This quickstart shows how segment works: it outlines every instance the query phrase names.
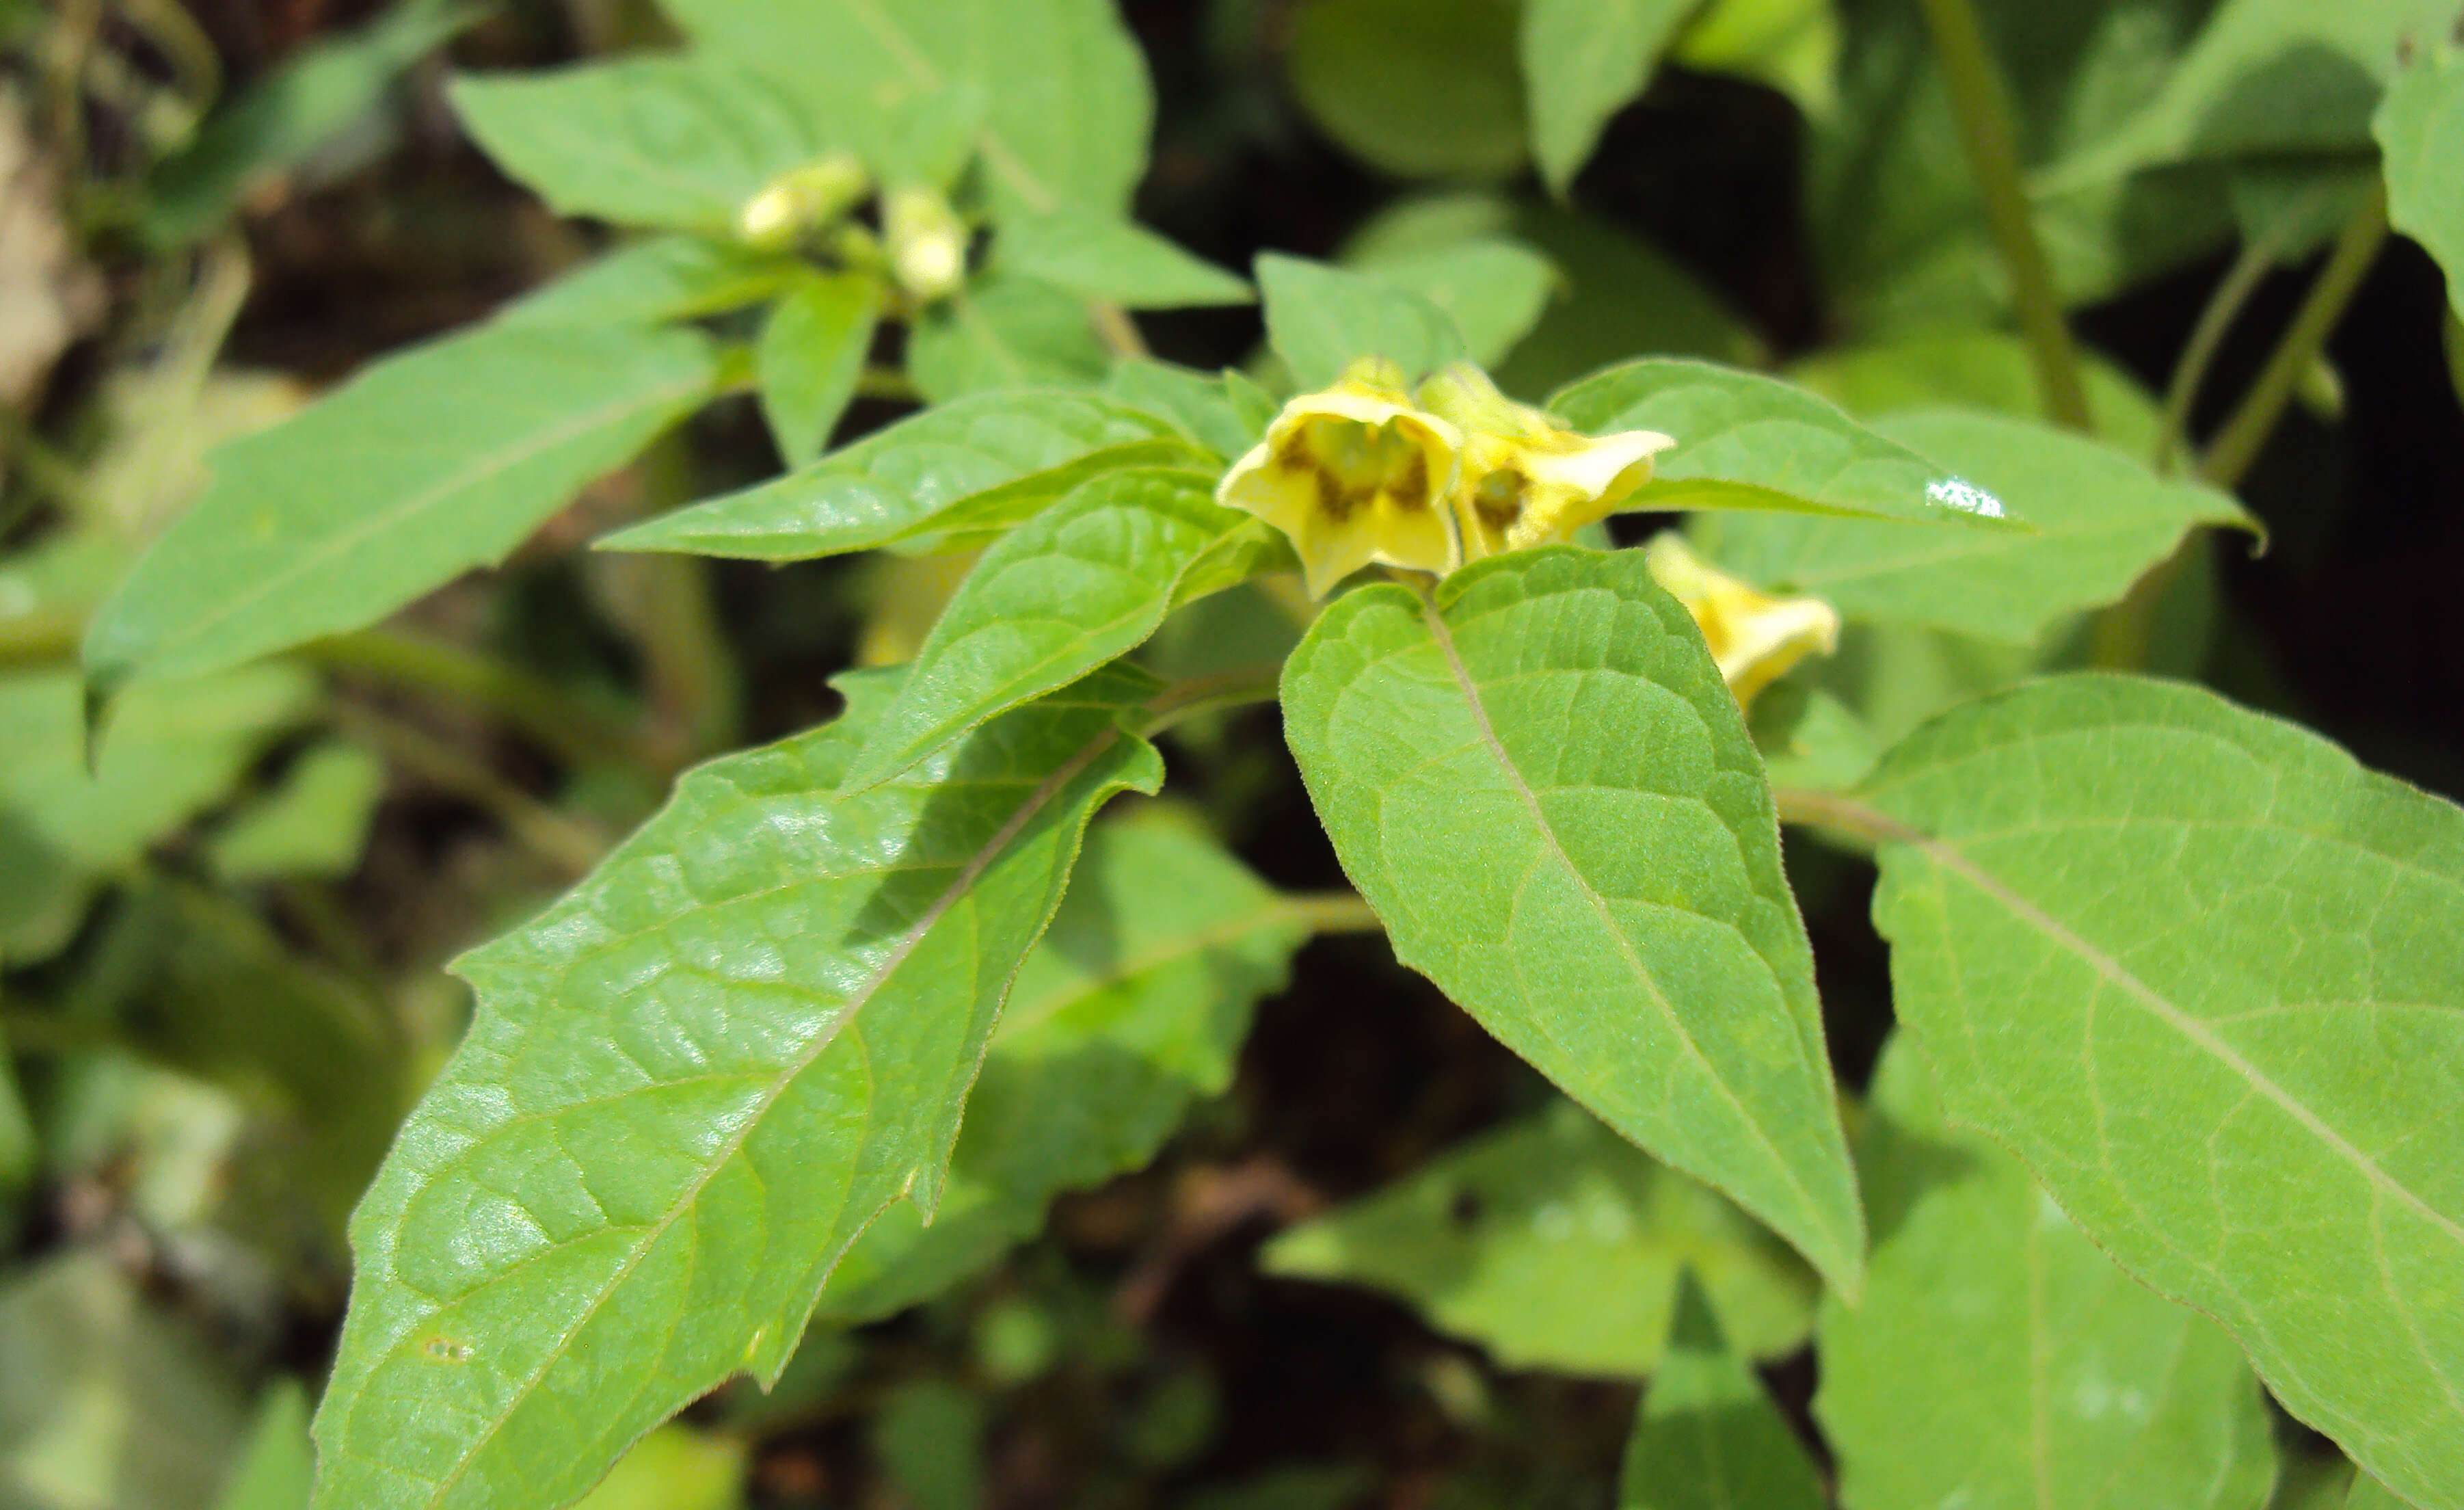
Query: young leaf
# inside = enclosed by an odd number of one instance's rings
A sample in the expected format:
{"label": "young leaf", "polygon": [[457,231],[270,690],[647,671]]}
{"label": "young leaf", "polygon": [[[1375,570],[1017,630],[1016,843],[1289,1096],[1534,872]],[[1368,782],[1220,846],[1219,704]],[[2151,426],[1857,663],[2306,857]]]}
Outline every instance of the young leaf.
{"label": "young leaf", "polygon": [[882,290],[872,278],[854,274],[819,275],[803,281],[773,308],[764,326],[757,353],[761,409],[783,457],[793,466],[807,465],[821,456],[831,432],[853,396],[872,343]]}
{"label": "young leaf", "polygon": [[1023,964],[970,1101],[940,1206],[929,1227],[912,1208],[892,1208],[856,1242],[824,1289],[815,1322],[848,1324],[888,1316],[979,1271],[1040,1228],[1051,1198],[1146,1164],[1171,1134],[1193,1100],[1226,1089],[1256,1002],[1280,990],[1306,928],[1283,900],[1210,841],[1160,822],[1103,824],[1092,831],[1066,899],[1045,938]]}
{"label": "young leaf", "polygon": [[2464,180],[2464,48],[2434,37],[2424,40],[2420,55],[2394,78],[2372,125],[2382,151],[2390,223],[2429,250],[2446,271],[2451,304],[2458,316],[2464,316],[2464,198],[2454,187]]}
{"label": "young leaf", "polygon": [[1678,28],[1700,6],[1700,0],[1527,0],[1521,20],[1520,55],[1529,100],[1532,149],[1550,188],[1562,197],[1592,151],[1610,118],[1643,92],[1662,51]]}
{"label": "young leaf", "polygon": [[2278,1399],[2408,1498],[2430,1504],[2464,1501],[2464,1307],[2453,1303],[2464,1258],[2464,954],[2452,945],[2464,892],[2464,811],[2358,766],[2327,742],[2186,685],[2097,675],[2039,681],[1951,712],[1889,753],[1859,799],[1887,823],[1875,918],[1891,944],[1898,1010],[1933,1064],[1948,1115],[2011,1145],[2088,1236],[2145,1284],[2213,1316],[2240,1342]]}
{"label": "young leaf", "polygon": [[1807,944],[1784,877],[1763,766],[1690,617],[1652,582],[1640,554],[1555,547],[1499,555],[1443,580],[1427,600],[1396,584],[1357,589],[1334,601],[1287,664],[1282,689],[1287,738],[1344,868],[1386,924],[1397,953],[1619,1133],[1726,1192],[1794,1243],[1838,1287],[1854,1292],[1862,1265],[1862,1222],[1836,1109]]}
{"label": "young leaf", "polygon": [[709,765],[684,778],[671,805],[541,919],[460,962],[480,1001],[471,1033],[410,1120],[352,1223],[357,1279],[334,1376],[318,1419],[320,1507],[545,1507],[572,1499],[650,1426],[737,1371],[777,1377],[836,1257],[884,1209],[902,1198],[935,1207],[962,1106],[1011,977],[1057,903],[1089,814],[1111,793],[1159,783],[1158,755],[1127,728],[1154,681],[1114,670],[990,724],[905,781],[844,794],[840,778],[889,691],[887,673],[851,681],[849,714],[821,730]]}
{"label": "young leaf", "polygon": [[307,876],[344,877],[357,865],[386,780],[384,766],[374,753],[357,745],[330,740],[302,753],[275,790],[235,815],[209,843],[206,854],[216,876],[232,882]]}
{"label": "young leaf", "polygon": [[907,357],[910,376],[929,403],[943,404],[982,391],[1044,385],[1074,387],[1101,381],[1108,358],[1079,300],[1053,286],[1020,275],[997,273],[978,280],[953,298],[926,312],[910,328]]}
{"label": "young leaf", "polygon": [[1775,1357],[1798,1347],[1810,1330],[1817,1281],[1791,1251],[1720,1196],[1650,1158],[1575,1105],[1563,1103],[1449,1149],[1395,1185],[1280,1234],[1261,1254],[1268,1273],[1376,1286],[1412,1301],[1438,1330],[1479,1343],[1504,1366],[1635,1379],[1660,1368],[1682,1273],[1695,1270],[1727,1329],[1751,1356]]}
{"label": "young leaf", "polygon": [[85,666],[98,682],[201,675],[327,634],[365,626],[470,567],[497,561],[585,482],[627,460],[649,440],[711,396],[718,375],[714,344],[696,331],[609,327],[542,329],[480,327],[383,361],[285,424],[218,450],[209,490],[145,554],[88,628]]}
{"label": "young leaf", "polygon": [[1121,213],[1145,166],[1154,109],[1143,57],[1111,0],[804,0],[789,5],[745,4],[740,0],[668,0],[664,7],[700,42],[795,88],[840,100],[874,101],[892,121],[918,101],[960,101],[973,116],[987,186],[1001,215],[1046,212],[1066,207]]}
{"label": "young leaf", "polygon": [[1001,228],[996,255],[1002,267],[1084,297],[1109,300],[1134,310],[1249,303],[1256,296],[1245,281],[1187,253],[1173,242],[1132,222],[1092,213],[1066,211],[1008,221]]}
{"label": "young leaf", "polygon": [[1560,279],[1549,258],[1517,242],[1499,237],[1480,237],[1444,248],[1381,257],[1360,267],[1382,281],[1429,300],[1453,320],[1471,360],[1491,367],[1506,358],[1540,321]]}
{"label": "young leaf", "polygon": [[1167,421],[1089,392],[1025,391],[980,395],[927,410],[779,479],[665,515],[599,541],[599,549],[681,552],[782,563],[870,548],[932,530],[938,516],[964,502],[1116,447],[1166,440],[1174,433]]}
{"label": "young leaf", "polygon": [[1464,342],[1448,316],[1431,301],[1370,275],[1267,253],[1255,262],[1270,344],[1304,388],[1328,386],[1357,359],[1375,356],[1392,360],[1410,379],[1436,369],[1465,355]]}
{"label": "young leaf", "polygon": [[882,713],[847,777],[852,789],[891,777],[994,714],[1067,683],[1133,649],[1151,635],[1176,602],[1225,586],[1224,571],[1288,558],[1280,535],[1250,517],[1215,503],[1210,475],[1141,468],[1089,479],[990,547],[943,612],[916,656],[893,704]]}
{"label": "young leaf", "polygon": [[745,204],[780,176],[844,146],[815,117],[810,90],[793,93],[715,55],[686,54],[620,58],[520,75],[456,78],[450,91],[458,115],[488,155],[561,214],[595,217],[619,224],[731,234]]}
{"label": "young leaf", "polygon": [[2230,496],[2202,484],[2162,480],[2133,458],[2093,441],[2031,421],[1952,411],[1906,413],[1877,422],[1875,432],[1923,454],[1994,495],[2036,528],[2035,532],[1917,531],[1893,524],[1772,514],[1728,514],[1698,524],[1699,541],[1720,566],[1766,588],[1823,597],[1849,618],[1917,624],[2015,644],[2034,644],[2057,619],[2120,599],[2142,572],[2169,555],[2189,530],[2201,524],[2257,526]]}
{"label": "young leaf", "polygon": [[1859,424],[1824,399],[1776,380],[1691,360],[1642,359],[1585,379],[1554,396],[1548,407],[1573,428],[1593,433],[1647,428],[1673,436],[1679,444],[1655,458],[1652,480],[1629,499],[1628,510],[1763,510],[1854,519],[1910,521],[1976,528],[2014,529],[2003,503],[1903,446]]}
{"label": "young leaf", "polygon": [[500,310],[494,320],[497,326],[652,325],[729,311],[771,300],[807,276],[807,266],[795,257],[760,252],[700,236],[675,234],[637,241],[590,262]]}
{"label": "young leaf", "polygon": [[2139,1285],[2112,1262],[2042,1194],[2018,1161],[1992,1140],[1947,1123],[1914,1043],[1900,1041],[1889,1049],[1877,1075],[1858,1157],[1878,1235],[1864,1299],[1855,1307],[1826,1300],[1818,1338],[1823,1376],[1815,1408],[1841,1465],[1841,1501],[1861,1510],[1907,1510],[1948,1503],[2032,1505],[2047,1510],[2099,1510],[2114,1504],[2159,1504],[2185,1510],[2260,1510],[2277,1474],[2267,1406],[2245,1360],[2221,1327]]}
{"label": "young leaf", "polygon": [[1690,1270],[1680,1278],[1666,1357],[1648,1386],[1621,1469],[1617,1510],[1823,1510],[1828,1498],[1804,1447],[1771,1401],[1759,1380],[1729,1343],[1701,1286]]}

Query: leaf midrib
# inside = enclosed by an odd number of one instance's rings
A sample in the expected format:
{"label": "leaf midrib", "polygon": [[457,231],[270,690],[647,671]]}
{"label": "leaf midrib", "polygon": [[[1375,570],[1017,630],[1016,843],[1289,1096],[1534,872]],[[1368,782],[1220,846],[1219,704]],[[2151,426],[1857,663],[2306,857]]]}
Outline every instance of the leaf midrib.
{"label": "leaf midrib", "polygon": [[282,589],[326,566],[366,540],[429,509],[448,497],[482,483],[552,450],[635,413],[650,411],[690,396],[710,385],[709,364],[705,358],[699,370],[687,379],[633,393],[490,454],[334,536],[293,564],[260,578],[254,587],[224,601],[220,608],[190,621],[185,630],[159,637],[143,659],[159,659],[177,647],[189,644]]}
{"label": "leaf midrib", "polygon": [[642,1229],[627,1256],[557,1342],[467,1447],[426,1501],[431,1510],[440,1505],[505,1424],[561,1360],[575,1341],[670,1227],[696,1204],[705,1187],[731,1162],[787,1088],[826,1050],[1039,811],[1122,736],[1116,726],[1101,732],[1038,786],[996,833],[967,861],[951,884],[909,928],[875,971],[848,998],[821,1032],[790,1060],[733,1131],[657,1221]]}
{"label": "leaf midrib", "polygon": [[2088,965],[2104,983],[2127,996],[2190,1044],[2225,1067],[2252,1090],[2278,1107],[2331,1152],[2359,1171],[2375,1191],[2395,1197],[2464,1249],[2464,1225],[2437,1210],[2212,1030],[2080,935],[1948,842],[1887,818],[1893,831],[1884,837],[1905,844],[1962,879],[2055,944]]}
{"label": "leaf midrib", "polygon": [[1498,765],[1544,842],[1600,919],[1601,924],[1683,1048],[1707,1076],[1803,1204],[1804,1210],[1838,1242],[1828,1217],[1791,1164],[1692,1035],[1684,1022],[1610,913],[1604,899],[1571,858],[1540,807],[1538,799],[1498,737],[1475,683],[1433,598],[1421,596],[1420,612],[1472,716],[1480,740]]}

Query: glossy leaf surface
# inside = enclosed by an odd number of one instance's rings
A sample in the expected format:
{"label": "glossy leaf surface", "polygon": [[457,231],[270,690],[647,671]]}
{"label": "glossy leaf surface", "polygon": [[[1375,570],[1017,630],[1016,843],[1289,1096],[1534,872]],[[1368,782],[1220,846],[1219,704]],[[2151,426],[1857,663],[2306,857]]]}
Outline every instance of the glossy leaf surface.
{"label": "glossy leaf surface", "polygon": [[2215,1323],[2145,1289],[2116,1266],[2043,1195],[2019,1161],[1990,1138],[1947,1124],[1915,1044],[1903,1040],[1887,1051],[1870,1097],[1870,1119],[1859,1140],[1859,1164],[1878,1235],[1864,1298],[1857,1307],[1826,1300],[1818,1338],[1823,1376],[1815,1409],[1841,1465],[1841,1501],[1853,1510],[1907,1510],[1951,1503],[2095,1510],[2113,1505],[2162,1504],[2188,1510],[2260,1510],[2277,1477],[2268,1409],[2240,1350]]}
{"label": "glossy leaf surface", "polygon": [[1160,781],[1157,755],[1125,728],[1155,683],[1115,671],[994,722],[902,782],[841,795],[839,780],[888,690],[886,673],[849,682],[850,712],[822,730],[711,764],[684,779],[671,804],[545,916],[460,962],[481,1004],[471,1033],[410,1120],[353,1222],[357,1281],[334,1378],[319,1416],[319,1506],[556,1506],[582,1493],[643,1431],[737,1371],[776,1376],[837,1256],[884,1210],[900,1199],[936,1205],[960,1111],[1011,978],[1057,902],[1089,814],[1110,792]]}
{"label": "glossy leaf surface", "polygon": [[2118,601],[2140,574],[2170,554],[2188,530],[2201,524],[2255,525],[2230,496],[2204,485],[2161,479],[2129,455],[2045,425],[1974,412],[1921,411],[1877,421],[1876,432],[1939,462],[1955,476],[2003,500],[2035,532],[1921,531],[1891,524],[1773,514],[1729,514],[1703,521],[1697,538],[1722,567],[1767,588],[1822,597],[1850,618],[1915,624],[2012,643],[2030,644],[2067,614]]}
{"label": "glossy leaf surface", "polygon": [[89,673],[107,685],[138,677],[201,675],[324,635],[364,626],[472,567],[498,561],[586,482],[619,464],[711,395],[718,375],[714,344],[695,331],[607,327],[553,329],[478,328],[382,361],[290,421],[214,453],[212,485],[139,563],[89,627],[84,653]]}
{"label": "glossy leaf surface", "polygon": [[1283,692],[1287,736],[1345,870],[1386,924],[1397,954],[1614,1128],[1670,1164],[1719,1188],[1795,1244],[1835,1283],[1853,1291],[1862,1265],[1862,1223],[1837,1115],[1807,944],[1785,880],[1762,763],[1691,619],[1652,582],[1640,554],[1552,547],[1496,556],[1445,579],[1428,600],[1397,584],[1358,588],[1333,601],[1286,666]]}
{"label": "glossy leaf surface", "polygon": [[971,1098],[940,1205],[929,1227],[912,1207],[892,1208],[854,1244],[824,1291],[816,1321],[848,1323],[881,1318],[947,1288],[1040,1229],[1051,1198],[1143,1165],[1157,1152],[1194,1100],[1226,1089],[1257,1000],[1282,989],[1291,955],[1308,932],[1285,901],[1211,841],[1162,822],[1124,822],[1097,826],[1048,932],[1022,966]]}
{"label": "glossy leaf surface", "polygon": [[932,527],[934,519],[955,505],[1112,447],[1169,438],[1172,426],[1136,409],[1090,393],[1048,391],[983,395],[926,411],[771,482],[681,509],[602,540],[601,548],[670,551],[768,561],[802,560],[870,548]]}
{"label": "glossy leaf surface", "polygon": [[1890,942],[1898,1010],[1933,1065],[1947,1114],[2009,1144],[2086,1234],[2145,1283],[2215,1317],[2240,1342],[2279,1400],[2409,1499],[2439,1504],[2464,1496],[2464,1125],[2447,1112],[2464,1099],[2464,953],[2453,947],[2453,921],[2464,902],[2464,811],[2354,764],[2327,742],[2182,684],[2082,675],[2039,682],[1953,711],[1890,753],[1860,796],[1911,836],[1885,847],[1874,916]]}
{"label": "glossy leaf surface", "polygon": [[461,120],[490,157],[562,214],[592,216],[620,224],[725,234],[732,232],[742,208],[777,177],[816,161],[842,144],[817,120],[809,93],[792,94],[766,78],[714,56],[688,54],[614,59],[513,76],[465,76],[455,80],[451,94]]}
{"label": "glossy leaf surface", "polygon": [[1960,481],[1940,465],[1856,421],[1825,399],[1782,382],[1706,363],[1669,359],[1644,359],[1609,369],[1557,393],[1549,408],[1576,429],[1593,434],[1643,428],[1670,435],[1678,444],[1655,457],[1653,477],[1624,506],[1630,510],[1760,510],[1932,523],[1971,530],[2013,529],[2006,504]]}
{"label": "glossy leaf surface", "polygon": [[1679,1285],[1666,1357],[1649,1384],[1620,1473],[1618,1510],[1823,1510],[1827,1495],[1805,1450],[1744,1358],[1731,1348],[1701,1286],[1689,1272]]}
{"label": "glossy leaf surface", "polygon": [[1727,1328],[1752,1356],[1774,1357],[1796,1348],[1811,1328],[1816,1279],[1785,1245],[1716,1194],[1645,1155],[1576,1105],[1561,1103],[1444,1151],[1397,1183],[1281,1234],[1261,1253],[1269,1273],[1375,1286],[1409,1300],[1441,1331],[1479,1343],[1505,1367],[1638,1379],[1660,1367],[1683,1271],[1692,1266]]}
{"label": "glossy leaf surface", "polygon": [[891,776],[993,714],[1075,679],[1143,643],[1188,588],[1228,586],[1228,581],[1191,582],[1211,555],[1239,557],[1225,567],[1243,577],[1240,565],[1289,560],[1282,536],[1249,516],[1215,503],[1211,475],[1142,469],[1109,474],[1088,481],[991,546],[951,600],[914,658],[895,701],[880,715],[847,779],[858,787]]}

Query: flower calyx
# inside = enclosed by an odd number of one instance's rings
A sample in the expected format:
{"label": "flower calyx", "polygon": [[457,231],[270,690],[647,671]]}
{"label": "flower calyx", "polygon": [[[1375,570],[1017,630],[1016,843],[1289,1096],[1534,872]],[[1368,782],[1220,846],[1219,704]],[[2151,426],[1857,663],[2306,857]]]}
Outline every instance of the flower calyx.
{"label": "flower calyx", "polygon": [[1663,532],[1646,545],[1646,566],[1656,581],[1693,616],[1722,675],[1741,706],[1813,653],[1832,654],[1837,648],[1842,622],[1837,612],[1828,602],[1813,597],[1780,598],[1765,594],[1704,563],[1677,534]]}

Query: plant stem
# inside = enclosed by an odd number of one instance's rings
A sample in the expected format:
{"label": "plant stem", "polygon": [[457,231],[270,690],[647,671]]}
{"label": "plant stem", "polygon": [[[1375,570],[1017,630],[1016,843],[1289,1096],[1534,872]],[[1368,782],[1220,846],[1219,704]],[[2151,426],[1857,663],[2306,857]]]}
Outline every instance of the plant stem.
{"label": "plant stem", "polygon": [[1777,813],[1782,823],[1828,829],[1877,845],[1887,843],[1923,843],[1925,834],[1874,809],[1840,794],[1809,789],[1775,788],[1772,793]]}
{"label": "plant stem", "polygon": [[2369,200],[2341,233],[2328,259],[2258,377],[2207,452],[2201,470],[2206,477],[2224,489],[2235,487],[2255,460],[2279,418],[2365,278],[2389,232],[2384,183],[2374,182]]}
{"label": "plant stem", "polygon": [[448,644],[373,629],[305,644],[295,654],[328,670],[362,675],[395,686],[481,706],[573,766],[617,763],[634,767],[663,782],[674,764],[630,729],[543,678],[500,660]]}
{"label": "plant stem", "polygon": [[1287,911],[1307,925],[1314,935],[1383,933],[1386,926],[1365,900],[1353,893],[1332,892],[1310,894],[1291,894],[1283,899]]}
{"label": "plant stem", "polygon": [[1098,336],[1110,353],[1116,358],[1143,358],[1150,354],[1149,348],[1131,315],[1119,305],[1107,301],[1097,300],[1089,303],[1089,309]]}
{"label": "plant stem", "polygon": [[0,669],[72,662],[76,659],[83,626],[80,615],[53,608],[0,619]]}
{"label": "plant stem", "polygon": [[2185,438],[2194,402],[2226,334],[2275,261],[2277,239],[2271,236],[2246,246],[2204,307],[2172,373],[2167,389],[2160,432],[2150,459],[2159,475],[2170,475]]}
{"label": "plant stem", "polygon": [[2092,429],[2076,350],[2035,225],[2024,184],[2009,94],[1989,50],[1971,0],[1922,0],[1928,27],[1946,74],[1966,151],[1979,187],[1989,226],[2011,281],[2017,313],[2032,356],[2045,411],[2057,424],[2083,432]]}

